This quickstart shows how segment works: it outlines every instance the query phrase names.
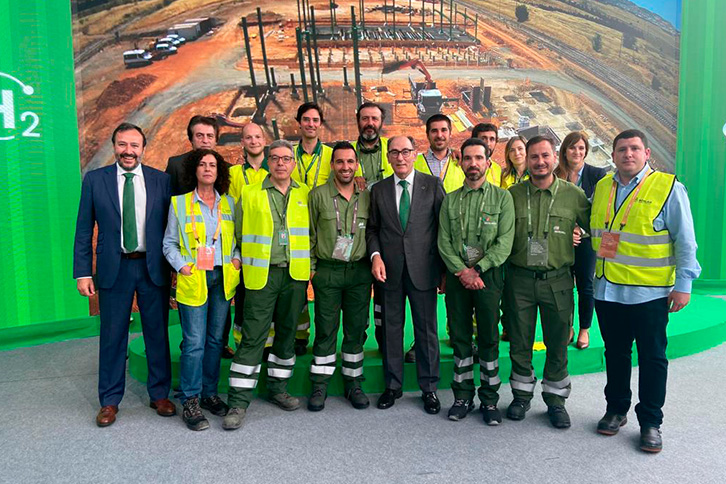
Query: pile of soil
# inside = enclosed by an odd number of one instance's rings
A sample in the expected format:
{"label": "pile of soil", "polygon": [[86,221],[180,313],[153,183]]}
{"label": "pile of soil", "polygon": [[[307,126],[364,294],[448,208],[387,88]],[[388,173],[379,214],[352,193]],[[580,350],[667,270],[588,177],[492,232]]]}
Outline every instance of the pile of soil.
{"label": "pile of soil", "polygon": [[96,106],[99,110],[115,107],[125,104],[151,84],[157,79],[156,76],[148,74],[139,74],[141,75],[120,80],[115,80],[110,83],[97,99]]}

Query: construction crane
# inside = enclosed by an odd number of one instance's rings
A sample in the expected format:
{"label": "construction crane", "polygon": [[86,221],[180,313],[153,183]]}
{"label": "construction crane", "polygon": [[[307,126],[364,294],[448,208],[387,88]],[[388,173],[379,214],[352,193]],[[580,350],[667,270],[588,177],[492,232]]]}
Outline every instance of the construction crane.
{"label": "construction crane", "polygon": [[415,104],[419,118],[425,119],[434,114],[439,113],[444,102],[451,101],[458,101],[458,99],[443,98],[441,91],[437,87],[430,74],[421,60],[417,59],[406,60],[387,64],[382,67],[382,74],[388,74],[400,70],[412,69],[417,70],[423,74],[425,78],[425,82],[418,82],[413,80],[410,75],[408,77],[411,90],[411,101],[406,101],[396,100],[395,104],[410,103]]}

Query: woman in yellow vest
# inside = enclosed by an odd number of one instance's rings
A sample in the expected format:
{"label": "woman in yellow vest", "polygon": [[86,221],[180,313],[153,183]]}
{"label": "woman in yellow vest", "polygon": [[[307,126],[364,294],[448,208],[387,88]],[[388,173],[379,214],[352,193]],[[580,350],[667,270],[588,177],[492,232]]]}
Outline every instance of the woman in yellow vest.
{"label": "woman in yellow vest", "polygon": [[502,172],[501,179],[501,188],[508,188],[513,185],[529,178],[526,167],[526,138],[520,135],[509,139],[505,147],[505,164],[506,166]]}
{"label": "woman in yellow vest", "polygon": [[190,154],[186,175],[190,180],[196,179],[197,185],[194,191],[172,198],[163,245],[164,255],[177,273],[177,299],[183,338],[180,361],[180,399],[184,406],[182,417],[190,430],[204,430],[210,426],[201,409],[204,408],[219,416],[225,416],[228,407],[217,395],[225,319],[240,279],[241,255],[235,239],[234,200],[227,193],[230,183],[229,170],[221,155],[212,150],[200,149]]}

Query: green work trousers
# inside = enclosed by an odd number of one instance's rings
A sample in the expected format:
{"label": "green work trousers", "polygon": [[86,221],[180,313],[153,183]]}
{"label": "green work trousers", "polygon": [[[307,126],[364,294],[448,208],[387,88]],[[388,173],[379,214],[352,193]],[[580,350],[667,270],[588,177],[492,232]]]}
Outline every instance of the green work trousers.
{"label": "green work trousers", "polygon": [[510,356],[512,364],[512,371],[510,381],[514,397],[528,401],[532,399],[536,383],[532,363],[532,356],[538,309],[540,315],[546,353],[542,384],[543,399],[548,406],[563,405],[570,393],[571,385],[567,367],[567,353],[571,323],[571,313],[574,305],[573,292],[574,283],[569,267],[543,274],[510,266],[505,285],[505,292],[509,309],[509,320],[506,327],[510,340]]}
{"label": "green work trousers", "polygon": [[230,407],[248,408],[258,381],[265,344],[274,315],[275,319],[275,336],[268,359],[268,372],[267,387],[271,395],[286,392],[287,382],[292,375],[295,362],[294,342],[300,309],[306,298],[307,281],[296,281],[291,278],[287,267],[270,266],[267,284],[260,290],[246,290],[245,295],[241,342],[236,352],[230,368],[230,376],[228,402]]}
{"label": "green work trousers", "polygon": [[499,306],[504,286],[502,268],[498,267],[487,271],[481,276],[486,288],[480,290],[469,290],[463,287],[458,277],[447,271],[446,278],[446,300],[447,316],[454,356],[454,373],[451,386],[455,399],[473,399],[475,390],[474,377],[474,357],[471,343],[474,331],[472,317],[474,313],[478,325],[477,338],[481,385],[478,391],[479,399],[483,405],[496,405],[499,399],[498,392],[501,382],[499,375],[498,355],[499,333],[498,329],[499,315]]}
{"label": "green work trousers", "polygon": [[364,346],[369,319],[372,277],[368,261],[360,261],[348,263],[333,261],[318,260],[316,273],[312,280],[315,296],[315,337],[313,347],[313,358],[310,371],[310,377],[314,386],[327,385],[336,368],[336,355],[337,335],[340,327],[342,310],[343,330],[343,338],[341,350],[342,363],[341,371],[346,391],[359,385],[363,378]]}

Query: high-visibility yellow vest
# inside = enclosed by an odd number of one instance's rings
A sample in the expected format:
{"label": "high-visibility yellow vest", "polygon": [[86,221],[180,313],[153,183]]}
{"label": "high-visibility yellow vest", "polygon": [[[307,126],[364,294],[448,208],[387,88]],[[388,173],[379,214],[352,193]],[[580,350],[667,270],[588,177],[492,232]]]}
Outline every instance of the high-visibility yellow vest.
{"label": "high-visibility yellow vest", "polygon": [[[243,221],[241,245],[243,277],[245,288],[253,290],[262,289],[267,283],[269,271],[274,225],[267,189],[263,189],[261,183],[245,186],[242,191]],[[307,281],[310,275],[310,242],[309,235],[308,188],[301,184],[296,188],[291,183],[286,216],[290,258],[289,273],[294,280]]]}
{"label": "high-visibility yellow vest", "polygon": [[675,285],[675,264],[674,247],[668,230],[655,231],[653,225],[656,218],[662,210],[675,182],[675,175],[658,172],[653,172],[647,177],[634,202],[625,227],[621,228],[622,218],[634,193],[631,192],[615,213],[615,207],[611,208],[612,223],[606,228],[606,213],[613,181],[613,174],[608,174],[598,182],[594,193],[591,216],[592,247],[597,252],[600,247],[603,233],[609,231],[621,235],[615,258],[596,257],[596,277],[605,279],[612,284],[654,287],[666,287]]}
{"label": "high-visibility yellow vest", "polygon": [[311,190],[316,187],[325,184],[330,176],[331,172],[331,166],[332,148],[319,141],[312,155],[307,153],[302,150],[301,145],[294,145],[294,154],[296,165],[290,177],[301,185],[306,185]]}
{"label": "high-visibility yellow vest", "polygon": [[[462,187],[465,179],[465,175],[459,163],[454,158],[450,156],[442,172],[444,176],[443,181],[444,189],[447,194]],[[497,164],[492,162],[485,175],[486,181],[498,187],[500,186],[501,178],[501,169]],[[415,160],[414,167],[417,171],[427,174],[432,175],[432,173],[425,158],[424,154],[419,154]]]}
{"label": "high-visibility yellow vest", "polygon": [[[194,264],[197,257],[197,240],[195,239],[190,217],[195,216],[197,234],[202,245],[206,243],[206,227],[198,204],[194,203],[194,191],[186,194],[172,197],[172,205],[178,222],[180,235],[180,253],[187,264]],[[235,231],[235,224],[231,208],[234,202],[231,196],[222,195],[217,208],[221,211],[221,220],[220,233],[222,248],[223,278],[225,297],[228,301],[235,295],[236,289],[240,281],[240,271],[234,268],[231,261],[233,252],[236,246]],[[197,269],[192,265],[192,273],[188,277],[178,272],[177,281],[176,298],[178,302],[190,306],[201,306],[207,301],[208,293],[206,277],[206,271]]]}
{"label": "high-visibility yellow vest", "polygon": [[[380,137],[381,160],[381,164],[380,168],[382,172],[382,179],[387,177],[393,174],[393,169],[389,162],[388,157],[388,138]],[[364,175],[362,168],[362,164],[361,162],[354,176],[363,177]],[[358,140],[350,142],[359,154],[358,159],[360,163],[360,152],[358,152]]]}
{"label": "high-visibility yellow vest", "polygon": [[257,170],[246,164],[242,164],[240,165],[234,165],[229,169],[231,183],[229,189],[229,194],[233,197],[236,202],[239,198],[242,190],[244,186],[262,182],[269,173],[264,167]]}
{"label": "high-visibility yellow vest", "polygon": [[[516,176],[514,172],[513,172],[505,176],[502,175],[500,188],[507,189],[517,183]],[[519,181],[520,182],[525,181],[529,179],[529,175],[525,174]]]}

